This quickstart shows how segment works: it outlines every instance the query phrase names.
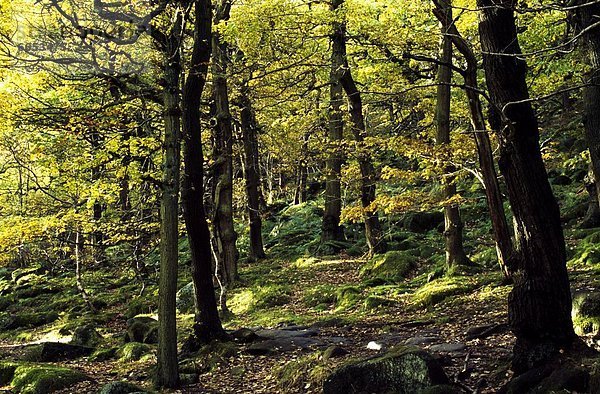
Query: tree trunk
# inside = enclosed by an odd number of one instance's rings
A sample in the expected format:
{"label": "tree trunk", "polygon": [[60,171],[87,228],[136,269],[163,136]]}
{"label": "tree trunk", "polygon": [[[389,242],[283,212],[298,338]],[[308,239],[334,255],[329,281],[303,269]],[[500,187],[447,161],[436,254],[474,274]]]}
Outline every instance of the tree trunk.
{"label": "tree trunk", "polygon": [[161,206],[159,300],[158,316],[159,322],[157,365],[157,383],[158,387],[175,388],[179,383],[177,351],[176,310],[177,275],[178,271],[178,207],[180,164],[180,88],[181,59],[179,42],[183,24],[181,12],[177,14],[172,31],[164,44],[164,77],[165,83],[163,95],[164,103],[164,155]]}
{"label": "tree trunk", "polygon": [[514,287],[509,296],[509,321],[517,339],[513,355],[513,370],[518,374],[547,361],[558,354],[561,349],[570,345],[575,337],[571,317],[571,295],[566,266],[565,243],[560,221],[559,208],[551,189],[540,151],[538,123],[530,102],[526,78],[526,62],[517,57],[521,52],[518,40],[512,1],[477,0],[477,4],[482,9],[479,29],[484,57],[484,66],[488,88],[491,100],[502,120],[499,167],[506,181],[508,193],[514,217],[516,252],[511,262],[514,282]]}
{"label": "tree trunk", "polygon": [[191,254],[191,270],[195,296],[195,318],[194,333],[198,342],[206,343],[215,338],[223,337],[224,333],[219,316],[213,282],[211,245],[210,240],[210,233],[204,209],[204,162],[200,118],[200,101],[205,86],[211,52],[211,32],[212,20],[210,0],[197,0],[194,5],[196,14],[194,38],[191,62],[183,92],[183,130],[184,148],[183,153],[185,166],[182,184],[182,199],[183,211]]}
{"label": "tree trunk", "polygon": [[[212,36],[212,53],[213,97],[215,101],[215,112],[216,125],[214,129],[215,135],[214,193],[213,194],[215,206],[213,220],[218,248],[218,255],[222,278],[226,285],[233,283],[238,277],[237,267],[238,259],[238,252],[236,246],[237,235],[234,229],[233,214],[233,179],[232,146],[233,140],[232,123],[229,105],[227,74],[227,57],[228,45],[222,39],[219,33],[215,32]],[[227,20],[230,4],[226,0],[215,17],[216,21]]]}
{"label": "tree trunk", "polygon": [[[450,143],[450,120],[452,71],[450,67],[444,64],[452,64],[452,40],[448,33],[448,26],[453,24],[451,0],[440,0],[440,9],[444,20],[441,24],[442,28],[442,36],[440,60],[442,64],[438,68],[437,82],[436,125],[437,130],[436,139],[436,144],[447,150]],[[458,205],[454,203],[447,203],[444,208],[445,224],[444,236],[445,240],[446,261],[448,268],[457,265],[470,265],[471,263],[464,250],[463,237],[463,224]],[[443,197],[448,200],[455,196],[457,191],[454,176],[450,175],[457,169],[450,163],[444,163],[442,182],[443,190]]]}
{"label": "tree trunk", "polygon": [[511,277],[508,266],[513,250],[511,232],[506,217],[492,150],[481,103],[477,78],[477,60],[469,44],[462,36],[454,24],[449,24],[441,7],[436,3],[438,8],[433,11],[448,30],[449,36],[458,50],[463,55],[468,67],[462,72],[465,82],[465,92],[468,99],[471,120],[478,152],[478,156],[493,230],[499,264],[506,278]]}
{"label": "tree trunk", "polygon": [[[341,207],[341,175],[342,157],[343,121],[341,108],[343,101],[343,91],[341,80],[343,74],[345,40],[345,25],[339,21],[333,21],[332,26],[332,46],[330,80],[330,101],[328,110],[329,114],[328,142],[327,147],[329,157],[326,161],[325,174],[326,178],[325,205],[322,227],[321,243],[326,243],[330,241],[341,241],[345,239],[342,227],[340,225]],[[331,9],[334,12],[343,4],[343,0],[332,0]],[[330,243],[323,253],[336,252],[338,248]]]}
{"label": "tree trunk", "polygon": [[307,199],[308,166],[307,160],[308,158],[308,146],[310,135],[310,133],[305,133],[303,136],[301,151],[301,156],[300,161],[298,167],[298,176],[295,194],[294,199],[294,204],[298,204],[305,203]]}
{"label": "tree trunk", "polygon": [[[591,166],[595,181],[596,193],[595,192],[600,208],[600,97],[600,26],[595,27],[586,31],[583,36],[584,40],[585,53],[584,60],[588,65],[590,70],[584,77],[587,85],[583,88],[584,111],[584,122],[585,136],[587,141],[590,154]],[[593,24],[598,22],[598,15],[600,15],[600,4],[592,2],[580,0],[580,3],[591,3],[588,5],[576,8],[576,17],[577,25],[575,30],[580,31],[587,29]]]}
{"label": "tree trunk", "polygon": [[249,221],[250,246],[248,260],[255,261],[266,257],[263,244],[262,231],[262,221],[260,213],[260,187],[259,164],[258,133],[256,120],[249,94],[248,82],[244,81],[241,90],[241,96],[240,100],[241,108],[241,123],[243,139],[246,190]]}

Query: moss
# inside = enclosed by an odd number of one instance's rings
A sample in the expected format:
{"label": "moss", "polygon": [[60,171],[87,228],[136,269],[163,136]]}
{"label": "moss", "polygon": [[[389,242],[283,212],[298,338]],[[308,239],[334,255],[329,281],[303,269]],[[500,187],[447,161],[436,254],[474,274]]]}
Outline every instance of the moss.
{"label": "moss", "polygon": [[433,280],[417,290],[413,296],[413,302],[421,306],[432,306],[444,300],[449,297],[466,293],[473,289],[473,278],[461,276],[456,276],[452,277],[445,277]]}
{"label": "moss", "polygon": [[336,299],[336,286],[330,285],[319,285],[312,288],[307,289],[302,299],[304,304],[308,307],[313,308],[320,306],[331,304],[335,303]]}
{"label": "moss", "polygon": [[89,379],[86,375],[78,371],[62,367],[52,366],[30,365],[24,364],[15,369],[13,378],[11,384],[15,389],[22,394],[44,394],[63,389],[78,383]]}
{"label": "moss", "polygon": [[258,286],[251,288],[238,291],[230,298],[230,306],[233,313],[244,313],[252,311],[262,310],[273,307],[285,305],[291,301],[291,287],[287,285],[270,284],[262,286]]}
{"label": "moss", "polygon": [[348,286],[343,286],[337,289],[336,294],[336,307],[340,309],[344,309],[349,308],[355,306],[361,295],[361,289],[358,287],[350,285],[346,285]]}
{"label": "moss", "polygon": [[415,267],[418,258],[406,251],[392,251],[381,255],[375,255],[361,270],[361,275],[366,279],[370,279],[377,278],[386,282],[398,282],[403,280],[411,269]]}
{"label": "moss", "polygon": [[365,300],[364,305],[366,309],[374,309],[385,306],[391,306],[397,303],[397,301],[387,298],[379,296],[371,295],[372,296],[368,296]]}
{"label": "moss", "polygon": [[92,362],[101,362],[109,360],[115,358],[119,349],[115,347],[111,348],[105,349],[99,349],[95,351],[90,355],[91,356],[87,359]]}
{"label": "moss", "polygon": [[54,312],[47,312],[45,313],[25,313],[17,314],[13,316],[5,323],[4,328],[10,330],[25,327],[37,327],[54,322],[59,318],[58,313]]}
{"label": "moss", "polygon": [[213,341],[201,348],[197,354],[197,358],[189,361],[195,366],[196,372],[211,371],[223,364],[227,364],[229,360],[234,358],[239,354],[239,350],[236,345],[230,342]]}
{"label": "moss", "polygon": [[146,314],[151,313],[155,309],[155,303],[151,299],[145,298],[135,298],[128,303],[126,313],[125,311],[125,316],[129,319],[141,314]]}
{"label": "moss", "polygon": [[303,392],[310,388],[321,387],[328,375],[332,372],[333,368],[324,361],[321,353],[317,352],[306,356],[303,356],[295,360],[286,363],[276,368],[274,374],[279,386],[283,392]]}
{"label": "moss", "polygon": [[142,356],[148,353],[152,350],[152,347],[146,344],[141,343],[137,342],[130,342],[121,347],[116,354],[120,357],[119,360],[123,362],[136,361],[141,360]]}
{"label": "moss", "polygon": [[582,336],[589,334],[596,333],[600,332],[600,317],[585,317],[577,316],[573,318],[573,323],[574,329],[577,335]]}

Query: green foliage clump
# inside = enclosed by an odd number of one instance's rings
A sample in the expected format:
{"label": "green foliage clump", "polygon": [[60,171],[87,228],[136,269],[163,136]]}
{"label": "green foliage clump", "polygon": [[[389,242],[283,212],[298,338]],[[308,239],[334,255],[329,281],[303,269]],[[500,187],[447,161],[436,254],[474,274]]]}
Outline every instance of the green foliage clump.
{"label": "green foliage clump", "polygon": [[11,384],[18,393],[25,394],[44,394],[63,389],[78,383],[89,379],[86,375],[78,371],[62,367],[47,365],[22,364],[15,369]]}
{"label": "green foliage clump", "polygon": [[312,201],[301,204],[288,206],[279,212],[278,216],[278,222],[272,229],[269,234],[269,239],[265,246],[267,247],[270,255],[285,258],[307,255],[309,246],[319,242],[322,214],[322,210],[318,207],[316,202]]}
{"label": "green foliage clump", "polygon": [[570,264],[577,265],[595,265],[600,263],[600,232],[593,232],[578,242],[573,252]]}
{"label": "green foliage clump", "polygon": [[370,280],[377,279],[385,283],[396,283],[402,281],[406,276],[416,265],[418,258],[406,251],[391,251],[384,254],[374,256],[361,270],[361,275]]}

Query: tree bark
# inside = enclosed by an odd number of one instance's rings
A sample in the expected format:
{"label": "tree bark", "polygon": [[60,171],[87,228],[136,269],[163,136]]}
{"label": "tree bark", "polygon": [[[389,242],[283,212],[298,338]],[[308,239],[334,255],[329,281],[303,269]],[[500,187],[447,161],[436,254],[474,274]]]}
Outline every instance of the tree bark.
{"label": "tree bark", "polygon": [[298,204],[305,203],[307,199],[308,166],[307,160],[308,158],[308,146],[310,135],[309,131],[303,135],[301,151],[301,156],[297,171],[298,173],[297,180],[296,189],[294,197],[294,204]]}
{"label": "tree bark", "polygon": [[588,0],[579,0],[580,4],[590,3],[588,5],[575,8],[576,22],[575,31],[582,31],[588,28],[583,35],[585,55],[584,60],[590,68],[584,77],[586,85],[583,90],[584,110],[584,128],[590,154],[591,169],[593,173],[594,183],[596,190],[595,195],[600,208],[600,96],[600,27],[589,28],[594,24],[598,22],[598,15],[600,15],[600,4],[592,2]]}
{"label": "tree bark", "polygon": [[[325,206],[323,219],[321,240],[322,244],[329,243],[326,248],[325,253],[338,251],[335,242],[333,244],[329,241],[341,241],[345,239],[342,227],[340,225],[341,207],[341,174],[342,158],[343,120],[341,108],[343,103],[343,90],[341,82],[344,71],[345,25],[339,21],[333,21],[331,39],[332,45],[330,79],[330,101],[328,111],[329,115],[328,140],[327,148],[329,157],[326,161],[325,175],[326,177]],[[332,0],[331,10],[334,14],[343,3],[343,0]]]}
{"label": "tree bark", "polygon": [[241,123],[243,139],[244,157],[245,174],[247,202],[247,207],[249,219],[249,224],[250,246],[248,259],[252,262],[266,257],[263,244],[262,231],[262,221],[260,213],[260,188],[258,136],[257,123],[250,98],[248,82],[244,81],[242,85],[240,101],[241,107]]}
{"label": "tree bark", "polygon": [[491,100],[502,120],[499,167],[505,179],[514,218],[516,253],[511,261],[514,283],[508,302],[510,323],[516,338],[512,363],[513,369],[517,374],[544,363],[558,354],[562,348],[570,346],[575,337],[571,317],[571,295],[566,266],[565,243],[560,221],[559,208],[551,189],[540,151],[538,123],[530,102],[526,78],[526,62],[517,56],[521,53],[518,39],[512,0],[496,2],[492,0],[478,0],[477,4],[481,9],[479,29],[484,58],[484,66],[487,84]]}
{"label": "tree bark", "polygon": [[[438,68],[437,83],[436,124],[436,144],[447,150],[450,143],[450,120],[452,71],[449,65],[453,63],[452,40],[448,33],[448,27],[453,25],[451,0],[439,0],[440,10],[444,20],[441,24],[442,34],[440,61],[446,64],[441,64]],[[447,203],[444,208],[445,226],[444,234],[445,240],[446,262],[448,268],[457,265],[468,265],[472,264],[465,252],[463,241],[463,224],[458,205],[454,203],[450,204]],[[444,163],[442,182],[443,190],[443,197],[448,200],[455,196],[457,191],[454,178],[451,174],[455,172],[455,167],[449,162]]]}
{"label": "tree bark", "polygon": [[195,315],[194,334],[198,342],[206,343],[215,338],[220,338],[225,335],[219,316],[213,282],[210,234],[204,207],[204,160],[201,136],[200,111],[201,98],[206,82],[211,52],[211,35],[212,17],[210,0],[197,0],[194,5],[196,14],[194,38],[190,68],[183,88],[183,104],[184,174],[182,182],[182,199],[183,211],[191,254],[191,270],[195,296]]}
{"label": "tree bark", "polygon": [[[229,98],[227,76],[227,60],[228,45],[222,38],[218,32],[214,32],[212,36],[212,57],[213,93],[216,124],[214,129],[215,135],[215,142],[214,186],[213,197],[215,205],[213,220],[218,249],[218,255],[222,278],[227,286],[232,283],[238,278],[237,266],[238,262],[238,252],[236,246],[237,235],[234,228],[233,215],[233,173],[232,150],[233,141],[232,122],[229,104]],[[229,0],[225,0],[220,6],[215,17],[216,22],[228,19],[231,5]]]}
{"label": "tree bark", "polygon": [[158,387],[174,388],[179,385],[178,362],[177,357],[176,300],[178,264],[178,208],[180,165],[180,118],[181,114],[180,103],[180,81],[181,65],[180,42],[183,23],[182,14],[178,12],[171,31],[164,43],[164,78],[165,84],[163,93],[164,107],[164,136],[163,147],[164,153],[161,207],[159,301],[158,317],[159,321],[157,365],[157,383]]}
{"label": "tree bark", "polygon": [[597,182],[596,182],[595,178],[591,164],[590,163],[588,173],[584,179],[584,185],[588,193],[589,197],[588,204],[588,208],[585,216],[580,225],[581,228],[591,228],[600,227],[600,206],[598,203],[598,192],[596,186]]}

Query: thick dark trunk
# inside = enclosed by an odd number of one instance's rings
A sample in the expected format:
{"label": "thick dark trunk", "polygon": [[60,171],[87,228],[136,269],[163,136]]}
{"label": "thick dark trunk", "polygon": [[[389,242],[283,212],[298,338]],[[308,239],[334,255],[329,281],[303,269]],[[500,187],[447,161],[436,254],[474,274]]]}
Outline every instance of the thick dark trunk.
{"label": "thick dark trunk", "polygon": [[[588,145],[590,156],[591,166],[595,181],[596,193],[597,198],[600,198],[600,88],[600,26],[589,29],[594,23],[598,23],[598,15],[600,15],[600,4],[593,2],[580,0],[581,4],[587,2],[591,4],[585,6],[576,8],[576,20],[577,22],[576,31],[581,31],[587,29],[583,36],[584,40],[585,55],[584,58],[590,70],[585,76],[586,85],[583,90],[584,110],[584,123],[585,135]],[[600,208],[600,199],[598,202]]]}
{"label": "thick dark trunk", "polygon": [[241,108],[241,122],[243,138],[245,177],[246,184],[247,206],[249,221],[250,246],[248,260],[253,261],[267,257],[264,251],[262,233],[262,221],[260,211],[260,186],[258,137],[257,124],[249,95],[249,87],[245,80],[241,90],[241,96],[240,100]]}
{"label": "thick dark trunk", "polygon": [[497,174],[494,162],[493,154],[480,98],[477,77],[477,60],[469,44],[462,36],[454,24],[450,24],[440,4],[436,2],[437,8],[433,11],[448,30],[449,36],[458,50],[463,55],[468,67],[462,72],[465,82],[465,91],[468,101],[473,129],[478,152],[478,158],[481,170],[494,236],[499,264],[506,278],[510,276],[508,264],[513,253],[513,247],[510,228],[507,221]]}
{"label": "thick dark trunk", "polygon": [[164,151],[161,208],[160,253],[159,301],[158,315],[159,323],[157,365],[157,383],[158,387],[174,388],[179,385],[178,363],[177,356],[176,301],[178,265],[178,208],[180,165],[180,118],[181,114],[180,103],[180,82],[181,62],[179,41],[183,23],[182,16],[178,15],[172,32],[164,44],[164,76],[165,84],[163,93],[164,107],[164,136],[163,147]]}
{"label": "thick dark trunk", "polygon": [[512,1],[495,2],[491,0],[478,0],[478,5],[481,9],[481,18],[479,26],[487,84],[492,103],[498,109],[502,122],[499,167],[506,181],[509,198],[514,216],[516,253],[510,264],[515,286],[509,296],[509,321],[517,339],[513,356],[513,368],[517,374],[547,361],[558,354],[561,349],[570,345],[575,337],[571,317],[571,295],[566,266],[565,243],[560,221],[559,208],[551,189],[540,151],[538,123],[530,102],[526,80],[526,62],[514,55],[520,54]]}
{"label": "thick dark trunk", "polygon": [[[452,40],[448,34],[448,26],[453,24],[451,0],[440,0],[440,9],[444,20],[441,24],[443,36],[441,46],[440,60],[443,64],[438,67],[437,83],[436,124],[436,144],[447,149],[450,142],[450,120],[452,69],[447,65],[452,64]],[[445,226],[444,234],[445,240],[446,261],[448,268],[457,265],[468,265],[472,263],[465,253],[463,241],[463,224],[458,205],[454,203],[447,203],[444,208]],[[457,191],[454,176],[450,175],[455,172],[455,167],[449,163],[444,163],[442,182],[443,188],[443,197],[448,200],[455,196]]]}
{"label": "thick dark trunk", "polygon": [[[341,108],[343,103],[343,89],[341,83],[341,79],[344,72],[344,49],[345,25],[338,21],[332,23],[332,46],[330,80],[330,101],[328,111],[329,117],[328,140],[327,147],[329,157],[326,161],[325,174],[326,178],[325,205],[322,227],[321,243],[326,243],[330,241],[341,241],[345,239],[342,227],[340,225],[341,207],[341,173],[342,161],[343,117]],[[344,0],[333,0],[331,4],[332,11],[338,10]],[[330,243],[324,252],[334,252],[338,251],[335,245]]]}
{"label": "thick dark trunk", "polygon": [[190,68],[183,91],[183,130],[184,148],[183,153],[185,166],[182,184],[182,199],[183,211],[191,254],[191,270],[195,293],[195,318],[194,333],[198,341],[205,343],[215,338],[223,337],[224,333],[219,316],[213,282],[211,245],[209,228],[207,224],[203,200],[204,192],[204,162],[200,118],[200,100],[205,86],[211,52],[211,16],[210,0],[200,0],[195,2],[196,21],[193,48]]}
{"label": "thick dark trunk", "polygon": [[[238,252],[236,246],[237,235],[234,228],[233,215],[233,174],[232,151],[233,140],[232,123],[229,102],[227,76],[227,58],[228,44],[223,41],[218,33],[213,33],[212,40],[212,57],[213,93],[216,124],[214,130],[215,136],[214,163],[214,187],[213,198],[215,206],[213,220],[217,245],[221,277],[227,285],[233,283],[238,277],[237,267],[238,259]],[[228,18],[228,10],[222,15],[217,15],[216,20],[220,21]]]}

